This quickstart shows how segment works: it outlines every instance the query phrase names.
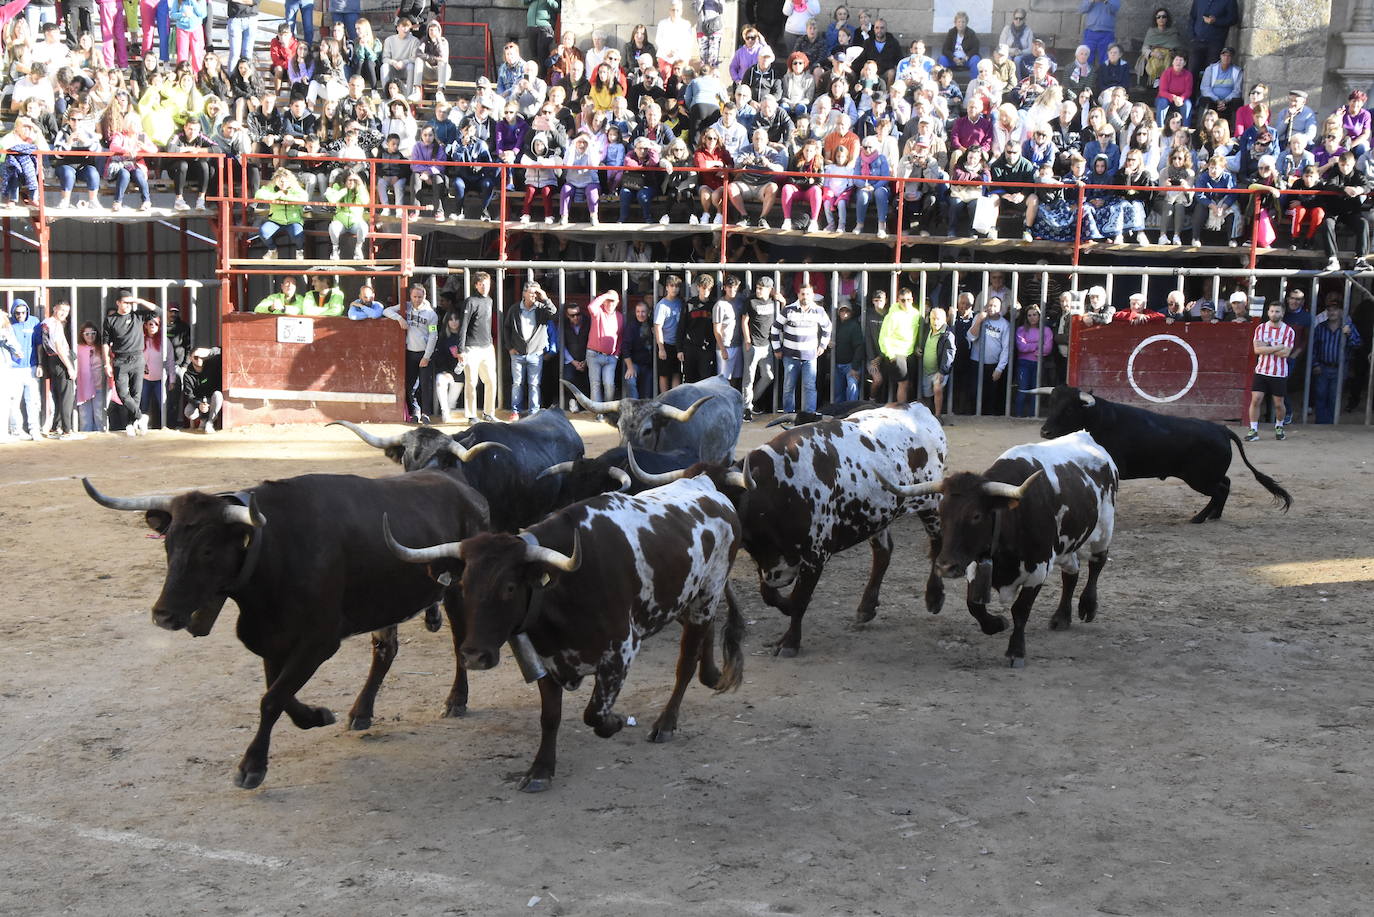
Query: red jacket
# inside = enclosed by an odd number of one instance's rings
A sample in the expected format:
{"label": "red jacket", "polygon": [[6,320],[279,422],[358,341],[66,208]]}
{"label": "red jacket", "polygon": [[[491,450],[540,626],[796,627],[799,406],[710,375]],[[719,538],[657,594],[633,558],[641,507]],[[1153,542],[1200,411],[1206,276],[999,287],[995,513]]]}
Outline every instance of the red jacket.
{"label": "red jacket", "polygon": [[[1129,309],[1115,311],[1113,318],[1113,324],[1120,323],[1130,323],[1135,314]],[[1164,322],[1166,317],[1163,313],[1147,309],[1141,314],[1144,318],[1144,323]]]}
{"label": "red jacket", "polygon": [[1193,74],[1188,70],[1177,71],[1171,66],[1161,74],[1158,92],[1158,98],[1167,98],[1176,95],[1188,100],[1192,97],[1194,88]]}
{"label": "red jacket", "polygon": [[275,67],[286,68],[293,56],[298,42],[293,36],[289,34],[287,43],[283,44],[279,38],[273,38],[270,43],[269,49],[271,64]]}

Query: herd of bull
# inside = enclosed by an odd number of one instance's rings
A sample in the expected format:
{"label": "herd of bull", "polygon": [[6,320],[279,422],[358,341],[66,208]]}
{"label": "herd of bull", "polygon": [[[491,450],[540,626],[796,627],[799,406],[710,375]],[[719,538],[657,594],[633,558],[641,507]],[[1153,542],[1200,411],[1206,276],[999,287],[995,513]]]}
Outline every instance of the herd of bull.
{"label": "herd of bull", "polygon": [[[923,602],[932,614],[944,606],[944,578],[967,578],[967,607],[986,635],[1007,629],[1005,617],[987,611],[993,593],[1011,607],[1012,631],[1006,654],[1012,665],[1024,664],[1026,623],[1038,591],[1057,567],[1064,587],[1050,627],[1069,627],[1081,555],[1088,556],[1088,578],[1077,607],[1084,622],[1096,616],[1096,583],[1109,554],[1119,478],[1177,476],[1211,500],[1193,522],[1220,517],[1228,492],[1232,440],[1258,481],[1287,509],[1290,495],[1249,463],[1239,439],[1215,423],[1166,417],[1061,387],[1051,392],[1043,442],[1014,447],[981,473],[946,473],[947,441],[939,421],[922,404],[849,404],[792,427],[735,461],[743,407],[737,391],[717,380],[679,387],[657,398],[594,403],[574,390],[579,403],[618,425],[623,446],[586,459],[582,440],[561,410],[546,410],[514,424],[480,423],[453,437],[424,426],[387,438],[344,423],[406,472],[384,478],[315,474],[264,483],[238,492],[130,498],[107,496],[83,479],[88,495],[109,509],[142,511],[149,526],[166,537],[167,575],[152,612],[156,625],[207,635],[228,597],[239,607],[237,637],[263,661],[267,681],[259,726],[234,775],[238,787],[256,788],[266,776],[271,730],[284,712],[299,729],[334,723],[331,711],[300,702],[296,694],[349,635],[372,633],[372,665],[349,714],[349,729],[370,728],[376,693],[397,653],[397,625],[422,612],[431,631],[441,628],[441,603],[453,636],[457,665],[444,716],[466,713],[469,670],[491,669],[508,645],[527,680],[540,686],[541,742],[520,789],[539,792],[552,784],[564,692],[595,676],[583,719],[601,738],[616,734],[626,722],[613,708],[641,641],[677,619],[684,626],[674,689],[648,736],[659,743],[672,737],[691,676],[718,692],[736,688],[742,678],[744,622],[728,577],[738,550],[746,548],[757,566],[762,599],[790,618],[774,652],[794,657],[800,649],[802,620],[827,559],[867,540],[874,558],[856,613],[859,622],[873,619],[894,546],[890,526],[915,514],[929,537],[931,565]],[[722,664],[714,657],[719,622]]]}

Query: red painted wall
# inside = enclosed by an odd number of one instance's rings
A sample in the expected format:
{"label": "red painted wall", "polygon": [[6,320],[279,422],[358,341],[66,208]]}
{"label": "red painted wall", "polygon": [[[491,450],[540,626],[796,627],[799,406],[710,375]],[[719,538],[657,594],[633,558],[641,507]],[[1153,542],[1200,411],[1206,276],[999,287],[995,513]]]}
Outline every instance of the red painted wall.
{"label": "red painted wall", "polygon": [[1070,334],[1069,384],[1113,401],[1136,405],[1167,414],[1217,420],[1243,418],[1255,359],[1251,347],[1254,324],[1153,323],[1137,325],[1115,322],[1106,326],[1086,326],[1076,316]]}
{"label": "red painted wall", "polygon": [[[232,313],[222,316],[222,339],[227,424],[317,422],[343,419],[358,422],[402,422],[404,418],[404,330],[388,319],[356,321],[345,318],[314,318],[314,343],[306,344],[277,343],[277,316]],[[265,401],[234,396],[235,388],[322,392],[350,392],[395,395],[390,404],[297,400]]]}

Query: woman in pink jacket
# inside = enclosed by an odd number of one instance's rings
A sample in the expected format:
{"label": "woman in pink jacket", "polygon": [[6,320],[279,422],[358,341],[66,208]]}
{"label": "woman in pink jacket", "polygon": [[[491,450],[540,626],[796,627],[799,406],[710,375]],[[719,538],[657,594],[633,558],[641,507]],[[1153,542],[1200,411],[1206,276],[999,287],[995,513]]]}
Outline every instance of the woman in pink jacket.
{"label": "woman in pink jacket", "polygon": [[1194,76],[1188,69],[1186,57],[1179,52],[1173,56],[1171,65],[1162,74],[1159,81],[1158,96],[1156,102],[1156,113],[1159,126],[1163,127],[1170,107],[1180,111],[1185,125],[1191,123],[1192,99],[1194,92]]}
{"label": "woman in pink jacket", "polygon": [[625,316],[621,306],[618,292],[608,291],[592,300],[586,309],[590,322],[587,343],[587,359],[591,397],[592,401],[615,400],[615,382],[618,365],[625,352]]}

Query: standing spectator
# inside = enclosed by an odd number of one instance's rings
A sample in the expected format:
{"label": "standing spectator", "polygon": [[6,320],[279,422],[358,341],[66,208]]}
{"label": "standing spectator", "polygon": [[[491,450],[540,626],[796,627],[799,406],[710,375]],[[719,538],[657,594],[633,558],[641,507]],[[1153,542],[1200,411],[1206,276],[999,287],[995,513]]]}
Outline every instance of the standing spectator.
{"label": "standing spectator", "polygon": [[[798,300],[784,307],[771,332],[771,345],[774,355],[783,360],[783,412],[792,413],[798,410],[816,411],[816,363],[829,345],[832,331],[829,317],[814,299],[813,289],[809,283],[803,283],[798,292]],[[802,390],[801,405],[797,404],[796,391],[799,382]]]}
{"label": "standing spectator", "polygon": [[725,24],[724,15],[724,0],[693,0],[698,20],[696,29],[699,55],[703,64],[713,68],[719,64],[722,38]]}
{"label": "standing spectator", "polygon": [[32,313],[29,305],[24,299],[13,299],[10,310],[10,324],[18,352],[12,363],[10,385],[12,398],[9,421],[11,431],[17,429],[22,439],[37,439],[41,434],[40,406],[43,400],[41,383],[42,367],[40,356],[42,349],[43,333],[40,322]]}
{"label": "standing spectator", "polygon": [[17,363],[20,358],[20,347],[13,331],[9,314],[0,308],[0,443],[7,443],[19,438],[33,439],[32,435],[24,432],[19,422],[17,396],[18,368]]}
{"label": "standing spectator", "polygon": [[[437,415],[442,424],[452,423],[453,411],[462,392],[458,377],[464,375],[464,369],[459,361],[458,342],[462,327],[462,314],[451,310],[444,313],[432,365],[434,380],[434,395]],[[465,401],[471,415],[471,401]],[[470,415],[467,423],[473,422]]]}
{"label": "standing spectator", "polygon": [[[123,0],[97,0],[100,27],[102,59],[106,68],[123,70],[128,67],[127,23],[125,17],[125,5]],[[235,4],[231,2],[230,6],[231,10]]]}
{"label": "standing spectator", "polygon": [[428,302],[423,284],[416,283],[411,285],[406,306],[390,306],[383,311],[384,317],[394,319],[405,331],[405,384],[408,402],[408,421],[424,424],[429,422],[428,414],[432,413],[433,371],[429,368],[438,337],[438,316]]}
{"label": "standing spectator", "polygon": [[837,305],[837,323],[834,336],[835,362],[833,396],[834,401],[855,401],[861,398],[864,369],[866,364],[863,331],[859,322],[854,316],[854,308],[847,300]]}
{"label": "standing spectator", "polygon": [[977,385],[977,370],[973,358],[968,333],[979,314],[974,308],[974,294],[966,291],[957,295],[954,309],[955,317],[952,326],[955,338],[956,352],[951,377],[953,388],[953,409],[955,414],[974,414]]}
{"label": "standing spectator", "polygon": [[222,379],[222,361],[220,348],[198,347],[191,352],[188,365],[183,378],[185,401],[184,416],[193,430],[198,424],[204,434],[213,434],[223,406]]}
{"label": "standing spectator", "polygon": [[159,315],[152,315],[143,322],[144,340],[144,366],[140,408],[145,418],[144,433],[150,423],[153,428],[162,430],[167,406],[165,395],[175,377],[175,367],[170,347],[165,344]]}
{"label": "standing spectator", "polygon": [[660,21],[657,25],[654,42],[657,50],[657,64],[660,75],[666,82],[672,73],[674,65],[678,63],[688,63],[697,50],[696,28],[682,16],[683,0],[670,0],[668,17]]}
{"label": "standing spectator", "polygon": [[682,278],[674,274],[666,277],[664,281],[665,290],[664,295],[655,305],[653,317],[655,339],[659,369],[659,391],[664,393],[682,382],[682,365],[679,345],[680,329],[685,304],[681,297]]}
{"label": "standing spectator", "polygon": [[688,383],[702,381],[716,374],[716,343],[713,322],[713,314],[716,297],[712,294],[716,283],[710,274],[702,273],[697,276],[695,283],[696,295],[687,301],[680,328],[678,356],[683,365],[683,380]]}
{"label": "standing spectator", "polygon": [[620,360],[627,357],[626,342],[626,317],[620,306],[620,295],[614,291],[608,291],[593,299],[587,306],[588,320],[588,332],[586,342],[586,361],[591,401],[615,400],[616,373]]}
{"label": "standing spectator", "polygon": [[554,45],[554,27],[561,5],[561,0],[521,0],[527,8],[526,17],[527,38],[530,51],[530,60],[541,64],[549,58]]}
{"label": "standing spectator", "polygon": [[[77,407],[80,419],[79,428],[82,432],[105,432],[108,424],[107,409],[114,381],[106,373],[99,336],[99,329],[89,320],[81,326],[76,352],[77,366],[77,387],[76,391]],[[7,382],[0,380],[0,393],[4,393]],[[4,399],[0,396],[0,406],[4,406]],[[0,426],[0,434],[6,429]]]}
{"label": "standing spectator", "polygon": [[466,298],[462,306],[461,325],[457,343],[456,362],[464,371],[464,410],[466,422],[470,424],[477,419],[477,387],[479,380],[483,388],[483,420],[496,422],[496,362],[492,335],[493,319],[493,301],[491,297],[491,276],[483,270],[473,273],[473,293]]}
{"label": "standing spectator", "polygon": [[982,414],[986,416],[999,416],[1004,413],[1005,397],[1005,375],[1013,342],[1010,324],[1002,315],[1003,302],[1000,297],[990,295],[984,308],[973,321],[967,334],[973,362],[978,366],[981,376],[982,400]]}
{"label": "standing spectator", "polygon": [[130,437],[147,432],[149,420],[141,411],[144,370],[145,338],[143,321],[157,314],[155,305],[126,289],[119,292],[114,313],[105,318],[102,332],[105,375],[113,378],[116,394],[128,417],[127,433]]}
{"label": "standing spectator", "polygon": [[139,0],[139,19],[142,29],[142,56],[145,61],[151,60],[151,52],[153,44],[153,32],[155,28],[158,36],[160,60],[165,63],[169,60],[170,34],[168,0]]}
{"label": "standing spectator", "polygon": [[917,349],[920,361],[920,394],[937,417],[942,417],[946,410],[944,394],[950,380],[950,374],[956,358],[957,348],[954,331],[949,327],[945,309],[933,306],[929,311]]}
{"label": "standing spectator", "polygon": [[530,280],[525,283],[522,298],[507,308],[503,321],[502,336],[511,357],[512,388],[510,406],[514,416],[521,417],[536,414],[540,411],[540,383],[543,359],[548,345],[547,323],[557,315],[557,309],[537,281]]}
{"label": "standing spectator", "polygon": [[745,304],[744,297],[739,293],[740,279],[732,273],[724,277],[721,287],[721,294],[713,308],[712,320],[717,354],[717,374],[729,381],[733,387],[738,388],[743,375],[742,345]]}
{"label": "standing spectator", "polygon": [[1282,423],[1286,427],[1292,422],[1295,404],[1300,403],[1303,380],[1299,368],[1304,362],[1313,326],[1313,315],[1306,310],[1306,294],[1294,284],[1289,286],[1284,301],[1285,310],[1283,322],[1295,331],[1294,343],[1288,357],[1289,389],[1285,398],[1285,410]]}
{"label": "standing spectator", "polygon": [[1239,10],[1237,0],[1193,0],[1190,11],[1189,24],[1191,39],[1190,70],[1199,77],[1208,65],[1218,60],[1222,49],[1226,44],[1227,35],[1231,27],[1239,21]]}
{"label": "standing spectator", "polygon": [[653,375],[654,331],[651,306],[642,299],[635,303],[633,319],[626,324],[624,348],[624,397],[639,398],[653,398],[654,379]]}
{"label": "standing spectator", "polygon": [[754,296],[746,302],[744,319],[747,324],[747,335],[744,339],[745,352],[743,397],[744,401],[744,420],[753,421],[755,407],[774,380],[771,350],[772,330],[777,318],[778,309],[786,300],[774,289],[774,278],[764,275],[758,277],[754,284]]}
{"label": "standing spectator", "polygon": [[1259,440],[1258,419],[1266,395],[1272,400],[1275,423],[1275,438],[1280,441],[1286,438],[1283,424],[1284,402],[1288,384],[1289,367],[1288,358],[1294,349],[1295,335],[1293,328],[1283,322],[1284,307],[1280,302],[1267,305],[1266,321],[1256,326],[1252,340],[1253,351],[1258,355],[1251,386],[1251,399],[1248,406],[1246,419],[1250,429],[1244,437],[1248,443]]}
{"label": "standing spectator", "polygon": [[1022,417],[1034,417],[1035,397],[1029,390],[1038,387],[1042,358],[1049,356],[1054,347],[1054,331],[1042,322],[1041,309],[1036,305],[1030,305],[1026,310],[1024,323],[1017,329],[1015,336],[1017,355],[1016,369],[1017,377],[1017,388],[1013,416]]}
{"label": "standing spectator", "polygon": [[[589,377],[587,359],[587,348],[589,336],[589,323],[579,304],[569,303],[564,306],[564,322],[559,330],[560,340],[558,341],[561,361],[561,379],[575,386],[579,391],[587,392]],[[581,407],[573,401],[570,406],[570,413],[578,413]]]}
{"label": "standing spectator", "polygon": [[882,379],[881,388],[884,393],[891,393],[891,400],[903,403],[912,401],[910,385],[914,357],[921,330],[921,312],[915,307],[913,290],[904,286],[899,292],[895,304],[885,313],[877,339],[879,370]]}
{"label": "standing spectator", "polygon": [[301,20],[302,35],[305,45],[314,47],[314,0],[285,0],[284,9],[284,23],[294,30],[297,17]]}
{"label": "standing spectator", "polygon": [[1084,17],[1083,43],[1092,49],[1092,62],[1096,64],[1105,63],[1107,56],[1107,47],[1116,40],[1116,18],[1121,6],[1121,0],[1082,0],[1079,11]]}
{"label": "standing spectator", "polygon": [[193,73],[200,73],[205,56],[205,40],[204,23],[210,13],[208,0],[169,0],[169,20],[176,30],[176,59],[178,63],[189,62]]}
{"label": "standing spectator", "polygon": [[1315,326],[1312,333],[1312,366],[1313,400],[1316,424],[1329,424],[1334,422],[1336,414],[1338,389],[1341,383],[1341,371],[1351,366],[1362,340],[1351,320],[1343,314],[1344,310],[1339,300],[1331,300],[1326,303],[1325,321]]}
{"label": "standing spectator", "polygon": [[360,0],[329,0],[330,22],[343,24],[346,36],[349,42],[356,42],[358,38],[357,25],[361,17],[361,7]]}

